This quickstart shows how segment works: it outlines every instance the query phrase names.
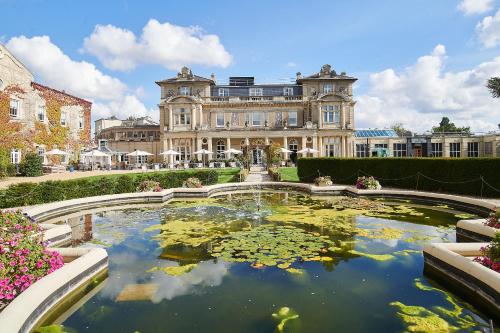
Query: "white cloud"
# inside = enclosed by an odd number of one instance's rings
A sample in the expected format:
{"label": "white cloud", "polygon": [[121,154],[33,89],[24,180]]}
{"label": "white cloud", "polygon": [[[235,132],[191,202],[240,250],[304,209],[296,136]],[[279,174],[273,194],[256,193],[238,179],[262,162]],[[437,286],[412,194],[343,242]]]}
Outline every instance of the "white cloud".
{"label": "white cloud", "polygon": [[92,118],[96,119],[113,115],[120,117],[127,117],[133,115],[140,116],[149,115],[157,117],[157,113],[147,109],[137,96],[143,95],[144,91],[142,87],[137,88],[135,92],[130,92],[126,84],[118,79],[103,73],[91,63],[84,61],[75,61],[65,54],[57,45],[53,44],[48,36],[37,36],[30,38],[23,36],[11,38],[6,45],[11,52],[30,69],[40,82],[54,88],[65,91],[74,95],[94,102],[92,110]]}
{"label": "white cloud", "polygon": [[286,66],[290,68],[294,68],[297,67],[297,64],[294,62],[288,62]]}
{"label": "white cloud", "polygon": [[486,12],[487,12],[493,8],[494,1],[492,0],[463,0],[457,5],[458,10],[462,11],[465,15],[482,14]]}
{"label": "white cloud", "polygon": [[500,57],[481,64],[470,70],[455,72],[445,70],[446,52],[444,45],[437,45],[431,54],[420,57],[416,63],[399,72],[389,69],[370,75],[370,85],[368,93],[358,97],[356,117],[357,128],[374,127],[387,127],[396,122],[402,122],[407,128],[418,131],[429,130],[440,121],[441,117],[448,116],[453,121],[462,126],[471,126],[473,131],[488,131],[496,129],[500,113],[499,101],[492,98],[485,85],[488,78],[500,73]]}
{"label": "white cloud", "polygon": [[60,48],[51,42],[49,36],[37,36],[30,38],[22,36],[12,38],[7,42],[6,47],[30,69],[35,75],[43,80],[43,83],[57,89],[63,89],[82,98],[91,99],[95,99],[112,100],[124,93],[126,89],[126,85],[119,80],[110,76],[104,74],[100,71],[91,63],[84,61],[75,61],[62,52]]}
{"label": "white cloud", "polygon": [[199,65],[227,67],[231,62],[232,58],[221,43],[217,35],[206,34],[198,27],[184,27],[171,24],[167,22],[162,23],[152,18],[144,27],[139,38],[130,30],[119,28],[112,25],[97,25],[91,35],[84,40],[84,51],[94,55],[108,68],[114,70],[126,71],[131,70],[141,63],[157,64],[171,70],[178,70],[181,66],[195,64]]}
{"label": "white cloud", "polygon": [[482,21],[477,24],[476,29],[480,42],[487,48],[491,48],[500,45],[500,10],[498,10],[494,16],[489,16],[485,17]]}

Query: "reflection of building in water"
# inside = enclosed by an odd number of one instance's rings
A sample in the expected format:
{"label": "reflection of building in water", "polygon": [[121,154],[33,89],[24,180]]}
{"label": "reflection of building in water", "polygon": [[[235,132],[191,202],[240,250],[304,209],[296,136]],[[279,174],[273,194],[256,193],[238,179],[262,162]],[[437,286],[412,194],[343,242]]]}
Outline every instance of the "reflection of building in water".
{"label": "reflection of building in water", "polygon": [[81,216],[76,217],[68,218],[66,222],[72,229],[72,239],[73,245],[75,245],[88,241],[92,239],[92,214],[86,214]]}

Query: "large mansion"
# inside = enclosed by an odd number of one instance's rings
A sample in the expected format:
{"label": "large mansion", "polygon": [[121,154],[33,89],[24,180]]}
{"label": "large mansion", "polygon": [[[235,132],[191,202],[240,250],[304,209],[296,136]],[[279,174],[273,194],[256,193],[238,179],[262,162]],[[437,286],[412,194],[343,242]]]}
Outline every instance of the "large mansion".
{"label": "large mansion", "polygon": [[[158,125],[150,125],[143,129],[124,126],[109,127],[100,125],[97,139],[106,140],[111,149],[118,151],[130,151],[130,142],[143,142],[136,145],[146,147],[150,144],[152,148],[147,150],[154,154],[156,160],[160,160],[159,151],[174,150],[180,153],[175,159],[186,161],[196,158],[200,160],[203,156],[193,156],[194,152],[203,149],[213,152],[212,159],[225,158],[224,151],[233,148],[247,152],[251,157],[254,164],[261,164],[266,146],[275,144],[295,152],[306,147],[318,150],[317,156],[331,156],[346,157],[353,156],[354,146],[354,102],[352,94],[352,86],[356,79],[343,73],[338,73],[328,65],[324,65],[318,73],[308,76],[297,75],[295,84],[256,84],[253,77],[230,77],[228,85],[218,85],[213,75],[209,78],[194,75],[189,68],[185,67],[175,77],[155,82],[161,87],[159,108],[160,116]],[[292,153],[290,158],[294,159],[296,154]]]}
{"label": "large mansion", "polygon": [[92,103],[58,90],[34,82],[34,75],[0,43],[0,118],[2,123],[0,130],[0,148],[9,151],[12,163],[19,164],[24,151],[34,151],[46,159],[45,152],[54,148],[67,151],[70,157],[78,155],[81,149],[89,145],[91,138],[90,128],[91,107]]}

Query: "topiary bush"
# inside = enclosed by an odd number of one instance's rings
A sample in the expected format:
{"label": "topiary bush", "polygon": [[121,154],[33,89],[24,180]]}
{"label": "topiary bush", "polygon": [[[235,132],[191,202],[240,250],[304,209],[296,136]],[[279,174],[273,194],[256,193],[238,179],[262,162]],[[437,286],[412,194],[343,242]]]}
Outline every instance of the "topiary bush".
{"label": "topiary bush", "polygon": [[140,183],[144,181],[153,181],[158,182],[161,188],[181,187],[184,182],[191,177],[197,177],[203,184],[208,185],[216,184],[218,180],[218,173],[214,170],[203,170],[193,171],[187,170],[185,171],[174,171],[124,175],[118,177],[112,176],[106,176],[98,178],[87,178],[64,181],[49,181],[37,183],[22,183],[9,186],[8,188],[0,191],[0,208],[16,207],[46,203],[57,201],[110,194],[125,193],[135,192]]}
{"label": "topiary bush", "polygon": [[500,179],[499,175],[500,165],[500,158],[299,158],[297,163],[299,180],[303,182],[313,182],[317,176],[331,176],[335,183],[355,185],[358,176],[373,176],[380,182],[383,187],[389,187],[461,194],[489,197],[500,197]]}
{"label": "topiary bush", "polygon": [[20,163],[19,168],[20,173],[22,176],[33,177],[42,176],[43,174],[43,167],[42,158],[38,155],[35,153],[27,153],[24,158],[22,162]]}

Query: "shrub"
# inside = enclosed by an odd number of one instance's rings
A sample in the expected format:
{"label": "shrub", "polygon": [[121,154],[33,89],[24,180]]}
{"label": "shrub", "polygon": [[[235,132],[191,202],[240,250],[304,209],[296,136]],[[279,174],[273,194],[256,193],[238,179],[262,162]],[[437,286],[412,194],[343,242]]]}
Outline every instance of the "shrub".
{"label": "shrub", "polygon": [[380,184],[375,178],[371,176],[367,177],[365,176],[361,176],[363,177],[358,177],[355,185],[357,189],[362,189],[377,190],[381,189],[381,185]]}
{"label": "shrub", "polygon": [[16,176],[16,170],[15,165],[13,165],[10,161],[10,154],[7,150],[0,149],[0,178]]}
{"label": "shrub", "polygon": [[315,178],[314,182],[316,186],[331,186],[333,185],[333,181],[332,181],[330,176],[321,176],[316,178]]}
{"label": "shrub", "polygon": [[203,186],[201,181],[198,178],[194,177],[190,177],[183,183],[183,187],[192,188],[200,188]]}
{"label": "shrub", "polygon": [[281,181],[281,175],[278,169],[279,168],[273,167],[269,167],[268,169],[268,173],[272,180],[275,181]]}
{"label": "shrub", "polygon": [[162,189],[159,183],[155,181],[151,180],[145,180],[141,182],[140,182],[136,189],[137,192],[158,192],[162,191]]}
{"label": "shrub", "polygon": [[35,153],[27,153],[24,158],[22,162],[20,163],[19,170],[21,174],[21,175],[29,177],[35,177],[43,175],[43,168],[42,159]]}
{"label": "shrub", "polygon": [[134,192],[136,189],[133,178],[127,175],[120,175],[116,180],[115,189],[115,193],[127,193]]}
{"label": "shrub", "polygon": [[57,251],[48,251],[43,243],[41,231],[36,223],[24,217],[20,211],[8,211],[4,212],[0,212],[0,302],[5,303],[9,303],[22,292],[38,280],[63,266],[63,258]]}
{"label": "shrub", "polygon": [[301,182],[313,182],[318,174],[331,176],[338,184],[354,184],[358,176],[365,175],[370,175],[379,180],[384,187],[391,187],[463,194],[490,197],[500,197],[500,177],[497,176],[500,169],[500,158],[298,158],[298,175]]}

